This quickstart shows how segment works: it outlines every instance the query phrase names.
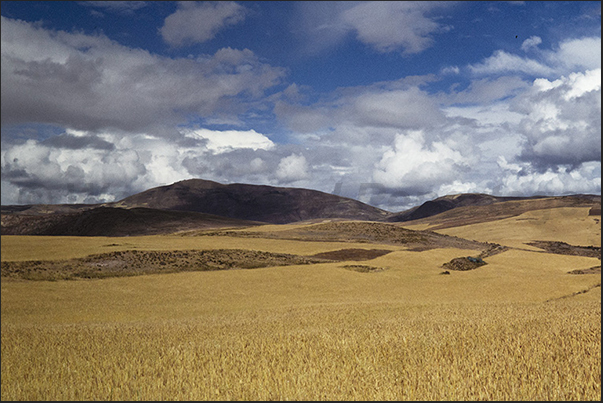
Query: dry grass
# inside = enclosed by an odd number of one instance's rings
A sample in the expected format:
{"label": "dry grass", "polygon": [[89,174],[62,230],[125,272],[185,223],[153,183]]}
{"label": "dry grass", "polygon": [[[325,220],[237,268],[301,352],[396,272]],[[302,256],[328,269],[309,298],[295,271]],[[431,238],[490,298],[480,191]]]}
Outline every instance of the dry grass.
{"label": "dry grass", "polygon": [[288,254],[264,252],[240,249],[215,249],[211,250],[153,251],[132,250],[111,252],[91,255],[87,257],[65,260],[1,262],[1,273],[3,278],[9,279],[44,280],[54,281],[59,280],[86,279],[131,276],[156,273],[170,273],[186,271],[197,271],[243,269],[253,269],[263,267],[310,264],[329,261],[323,258],[310,258]]}
{"label": "dry grass", "polygon": [[[303,255],[308,255],[340,249],[351,248],[367,248],[367,243],[341,242],[307,242],[292,240],[234,237],[223,236],[217,237],[191,237],[175,235],[155,235],[151,236],[121,237],[82,237],[60,236],[2,236],[0,261],[55,260],[82,258],[92,254],[107,252],[133,250],[155,250],[172,251],[200,249],[245,249],[279,253],[293,253]],[[405,246],[383,245],[380,249],[398,250],[405,249]]]}
{"label": "dry grass", "polygon": [[[539,248],[526,245],[525,242],[540,240],[545,241],[561,241],[572,245],[587,246],[601,246],[601,229],[600,216],[589,216],[590,209],[586,207],[566,207],[551,209],[530,211],[515,217],[495,221],[438,230],[435,232],[471,239],[534,250]],[[413,226],[407,226],[407,228],[418,229]],[[419,228],[424,229],[429,227],[422,226]]]}
{"label": "dry grass", "polygon": [[498,304],[481,306],[449,305],[425,307],[386,305],[337,305],[268,310],[211,316],[187,321],[168,321],[116,324],[73,324],[38,326],[2,325],[2,399],[33,400],[600,400],[601,351],[600,304],[596,302],[557,301],[545,304]]}
{"label": "dry grass", "polygon": [[[84,258],[90,254],[128,250],[167,251],[237,249],[260,252],[285,253],[308,257],[321,253],[337,257],[347,248],[356,256],[371,258],[360,265],[350,261],[233,270],[190,272],[72,281],[1,281],[1,400],[601,400],[601,298],[600,273],[569,275],[601,264],[598,258],[512,249],[482,257],[487,264],[468,271],[454,271],[444,277],[441,265],[462,256],[476,256],[476,249],[438,248],[414,252],[397,245],[341,242],[310,242],[265,238],[156,236],[120,238],[2,237],[2,261],[15,260]],[[496,239],[516,239],[514,227],[505,223],[507,230],[494,233]],[[357,272],[343,266],[387,267],[387,271]],[[556,240],[543,226],[536,239]],[[561,237],[570,244],[587,245]]]}

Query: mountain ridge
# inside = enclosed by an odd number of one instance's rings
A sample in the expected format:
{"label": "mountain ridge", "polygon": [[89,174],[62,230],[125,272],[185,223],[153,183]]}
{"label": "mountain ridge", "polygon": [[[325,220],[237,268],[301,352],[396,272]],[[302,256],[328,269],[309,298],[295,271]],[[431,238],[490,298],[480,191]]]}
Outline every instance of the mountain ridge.
{"label": "mountain ridge", "polygon": [[351,199],[311,189],[267,186],[236,183],[226,184],[200,179],[189,179],[168,185],[151,188],[115,202],[95,204],[46,204],[2,206],[2,235],[61,235],[84,236],[117,236],[163,234],[199,229],[247,227],[264,224],[283,224],[295,222],[319,222],[325,220],[375,221],[380,222],[421,224],[428,223],[434,229],[504,218],[539,208],[572,207],[591,207],[600,209],[601,195],[536,196],[524,197],[496,196],[480,193],[464,193],[439,197],[407,210],[394,213]]}

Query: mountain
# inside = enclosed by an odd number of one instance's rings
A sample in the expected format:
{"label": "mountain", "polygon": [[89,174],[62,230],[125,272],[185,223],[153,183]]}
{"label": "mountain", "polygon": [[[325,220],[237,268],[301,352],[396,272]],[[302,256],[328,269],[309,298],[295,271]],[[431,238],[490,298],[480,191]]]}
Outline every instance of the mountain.
{"label": "mountain", "polygon": [[258,221],[275,224],[281,224],[308,220],[337,218],[353,220],[382,221],[391,213],[356,200],[314,190],[299,188],[291,188],[244,184],[225,184],[199,179],[191,179],[164,186],[153,188],[126,198],[118,202],[107,204],[111,206],[128,208],[137,207],[181,211],[193,211],[246,220]]}
{"label": "mountain", "polygon": [[458,207],[473,206],[483,206],[495,203],[508,201],[519,200],[543,198],[545,196],[521,197],[499,197],[486,194],[472,193],[466,194],[446,195],[426,202],[419,206],[397,213],[390,215],[387,220],[391,222],[399,222],[415,220],[433,216]]}
{"label": "mountain", "polygon": [[2,235],[51,235],[74,236],[123,236],[167,234],[187,230],[200,229],[246,227],[263,224],[262,223],[194,212],[170,211],[145,208],[135,208],[129,209],[101,206],[93,207],[80,205],[78,209],[60,205],[47,205],[42,213],[36,206],[15,213],[15,208],[3,208],[2,215]]}
{"label": "mountain", "polygon": [[277,187],[245,184],[225,184],[199,179],[191,179],[164,186],[156,187],[111,203],[97,204],[78,204],[11,206],[2,206],[1,235],[61,235],[84,236],[118,236],[164,234],[197,229],[245,227],[268,223],[277,224],[327,219],[387,222],[402,222],[410,224],[429,224],[432,230],[511,217],[532,210],[562,207],[590,207],[600,212],[601,195],[579,195],[552,197],[537,196],[531,197],[500,197],[483,194],[463,194],[443,196],[402,212],[391,213],[355,200],[309,189]]}
{"label": "mountain", "polygon": [[482,194],[461,194],[441,197],[424,203],[417,207],[398,213],[391,214],[386,220],[392,222],[403,222],[415,224],[429,224],[431,230],[440,229],[502,219],[519,215],[528,211],[565,207],[590,207],[592,212],[600,211],[601,195],[575,195],[561,196],[505,197],[499,197]]}

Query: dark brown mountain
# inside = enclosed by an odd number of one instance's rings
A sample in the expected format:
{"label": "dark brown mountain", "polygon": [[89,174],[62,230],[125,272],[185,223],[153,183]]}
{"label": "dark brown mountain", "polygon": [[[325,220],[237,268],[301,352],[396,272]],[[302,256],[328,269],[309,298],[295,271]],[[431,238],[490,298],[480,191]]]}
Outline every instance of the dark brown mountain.
{"label": "dark brown mountain", "polygon": [[600,211],[601,195],[574,195],[550,197],[546,196],[522,197],[499,197],[482,194],[462,194],[441,197],[425,203],[420,206],[398,213],[390,215],[387,220],[391,222],[408,222],[414,224],[429,224],[434,226],[429,229],[434,230],[507,218],[519,215],[528,211],[564,207],[589,207],[595,211]]}
{"label": "dark brown mountain", "polygon": [[75,236],[127,236],[167,234],[187,230],[222,228],[247,227],[261,224],[261,223],[194,212],[172,211],[142,208],[127,209],[112,207],[98,207],[81,206],[71,209],[63,205],[46,205],[44,212],[34,208],[19,212],[13,212],[17,209],[3,208],[2,221],[2,235],[52,235]]}
{"label": "dark brown mountain", "polygon": [[300,188],[291,188],[244,184],[221,184],[216,182],[198,179],[191,179],[164,186],[153,188],[126,198],[110,205],[116,207],[146,207],[156,209],[199,212],[240,219],[279,224],[318,219],[340,218],[354,220],[382,221],[391,213],[355,200],[318,191]]}
{"label": "dark brown mountain", "polygon": [[472,193],[460,194],[443,196],[426,202],[420,205],[405,211],[393,214],[388,217],[387,221],[394,222],[401,222],[415,220],[433,216],[458,207],[473,206],[483,206],[501,202],[517,200],[534,199],[542,198],[545,196],[521,197],[499,197],[486,194]]}
{"label": "dark brown mountain", "polygon": [[390,213],[355,200],[308,189],[241,184],[225,184],[199,179],[193,179],[150,189],[113,203],[11,206],[2,206],[2,235],[45,235],[112,236],[163,234],[181,231],[215,228],[243,227],[267,223],[278,224],[326,219],[426,223],[434,225],[433,229],[464,225],[515,216],[531,210],[561,207],[591,207],[600,214],[601,195],[579,195],[552,197],[537,196],[531,197],[500,197],[483,194],[463,194],[440,197],[408,210],[397,213]]}

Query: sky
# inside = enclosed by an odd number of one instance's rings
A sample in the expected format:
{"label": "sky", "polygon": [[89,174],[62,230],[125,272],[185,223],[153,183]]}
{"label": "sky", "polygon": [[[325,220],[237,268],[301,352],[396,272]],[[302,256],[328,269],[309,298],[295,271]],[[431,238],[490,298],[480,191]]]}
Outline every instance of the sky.
{"label": "sky", "polygon": [[441,196],[462,193],[484,193],[501,196],[601,194],[601,2],[561,1],[494,2],[296,1],[191,2],[143,1],[1,1],[1,204],[107,203],[155,187],[195,177],[220,182],[308,188],[352,198],[395,213]]}

